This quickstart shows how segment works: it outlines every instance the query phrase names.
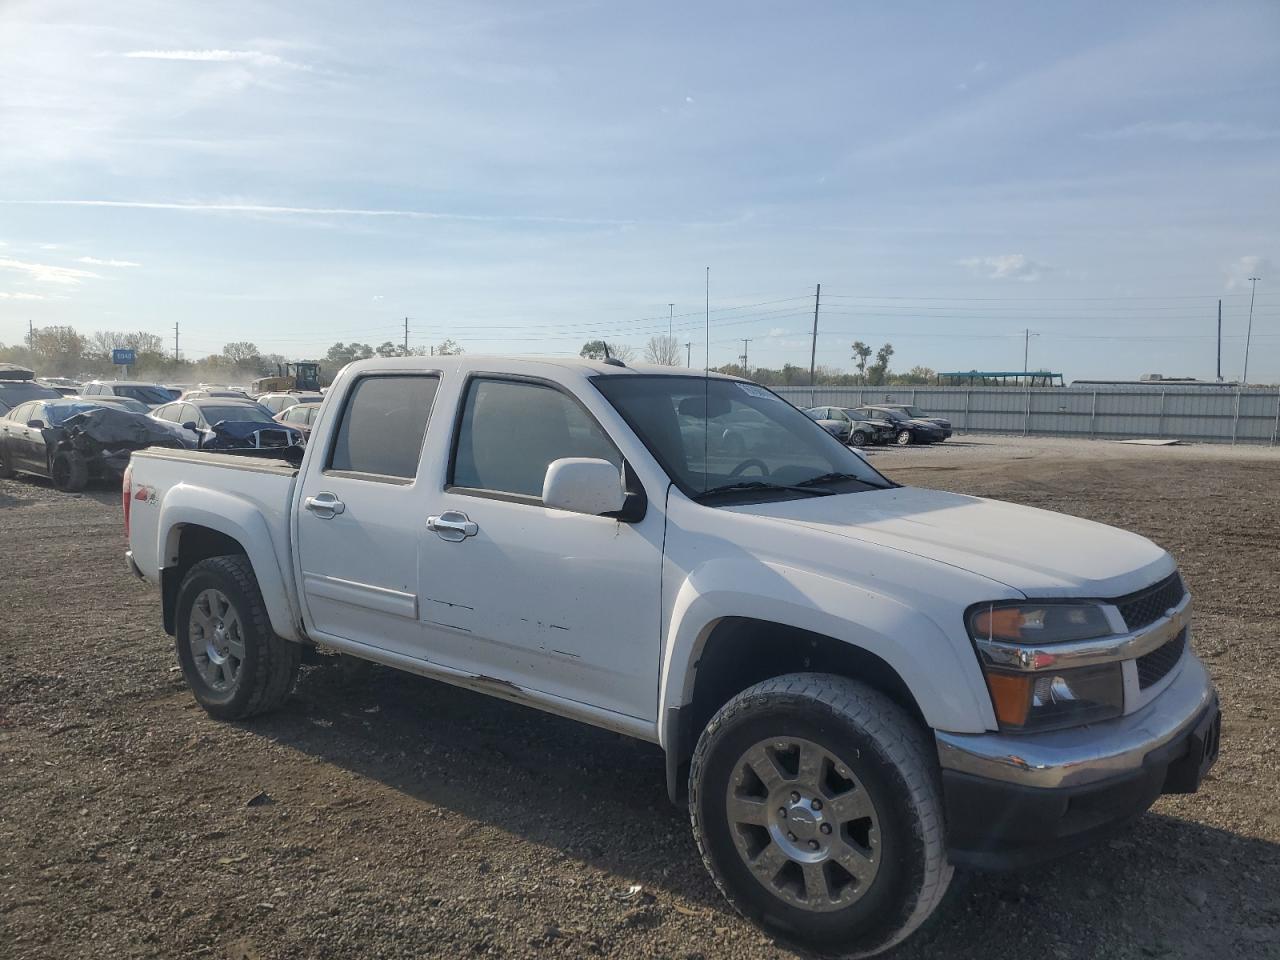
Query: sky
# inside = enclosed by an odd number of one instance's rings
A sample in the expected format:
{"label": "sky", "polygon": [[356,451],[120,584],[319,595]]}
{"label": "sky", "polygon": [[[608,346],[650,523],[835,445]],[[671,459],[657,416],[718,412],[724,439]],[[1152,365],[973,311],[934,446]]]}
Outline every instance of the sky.
{"label": "sky", "polygon": [[816,362],[849,369],[851,341],[894,344],[894,368],[1013,370],[1047,368],[1073,378],[1135,378],[1144,373],[1214,377],[1217,298],[1223,298],[1223,376],[1241,375],[1252,277],[1258,276],[1249,367],[1251,381],[1280,381],[1280,3],[665,3],[295,3],[0,0],[0,343],[20,342],[30,325],[157,332],[194,359],[237,339],[297,358],[320,356],[334,341],[402,341],[419,348],[452,336],[470,353],[573,353],[596,336],[635,347],[671,326],[696,368],[703,366],[709,267],[710,363],[733,362],[747,345],[750,365],[809,364],[815,288],[821,282]]}

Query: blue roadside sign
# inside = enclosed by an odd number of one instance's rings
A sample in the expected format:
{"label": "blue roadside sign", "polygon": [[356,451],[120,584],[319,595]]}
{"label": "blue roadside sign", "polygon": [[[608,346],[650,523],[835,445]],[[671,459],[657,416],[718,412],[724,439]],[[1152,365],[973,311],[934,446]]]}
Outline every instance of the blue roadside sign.
{"label": "blue roadside sign", "polygon": [[116,365],[130,365],[134,364],[136,359],[135,350],[130,348],[117,348],[112,350],[112,362]]}

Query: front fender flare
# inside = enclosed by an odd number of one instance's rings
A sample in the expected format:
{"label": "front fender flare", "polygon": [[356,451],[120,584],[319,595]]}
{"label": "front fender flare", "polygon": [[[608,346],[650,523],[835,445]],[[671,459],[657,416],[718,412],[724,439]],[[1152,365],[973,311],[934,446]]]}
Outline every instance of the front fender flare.
{"label": "front fender flare", "polygon": [[664,749],[680,748],[669,718],[692,699],[698,660],[708,637],[720,621],[729,617],[747,618],[805,630],[854,645],[882,659],[904,680],[930,728],[978,733],[984,731],[991,704],[975,695],[975,683],[981,686],[980,671],[971,649],[961,647],[927,616],[901,600],[865,587],[783,564],[740,558],[710,562],[694,570],[680,586],[674,599],[662,664],[658,715],[665,720],[658,736]]}

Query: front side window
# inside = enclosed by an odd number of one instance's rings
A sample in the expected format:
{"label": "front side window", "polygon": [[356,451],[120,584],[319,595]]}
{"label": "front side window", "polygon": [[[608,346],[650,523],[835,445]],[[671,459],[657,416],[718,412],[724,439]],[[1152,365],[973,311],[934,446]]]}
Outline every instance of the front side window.
{"label": "front side window", "polygon": [[438,376],[408,375],[365,376],[356,381],[348,396],[326,469],[330,470],[410,480],[416,475],[424,436],[439,382]]}
{"label": "front side window", "polygon": [[851,492],[893,485],[797,408],[758,385],[725,379],[688,376],[609,375],[593,377],[593,383],[616,409],[684,493],[700,498],[713,492],[767,498]]}
{"label": "front side window", "polygon": [[563,458],[595,458],[609,461],[621,470],[622,457],[599,425],[575,399],[546,384],[523,381],[475,378],[468,387],[449,481],[453,486],[518,495],[540,499],[547,468],[553,461]]}

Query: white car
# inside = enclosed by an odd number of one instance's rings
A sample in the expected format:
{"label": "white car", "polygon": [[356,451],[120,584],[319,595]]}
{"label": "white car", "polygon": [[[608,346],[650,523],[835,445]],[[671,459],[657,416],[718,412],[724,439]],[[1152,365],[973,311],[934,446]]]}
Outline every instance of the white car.
{"label": "white car", "polygon": [[317,403],[323,400],[323,395],[318,393],[285,392],[261,394],[254,399],[274,415],[299,403]]}
{"label": "white car", "polygon": [[[734,906],[778,936],[823,951],[876,952],[901,941],[938,906],[956,865],[1007,866],[1064,854],[1128,823],[1164,792],[1193,792],[1217,755],[1219,715],[1215,691],[1189,644],[1190,600],[1170,554],[1141,536],[1061,514],[894,483],[773,392],[743,380],[606,361],[415,357],[359,361],[343,368],[327,395],[301,465],[164,449],[135,453],[123,488],[130,569],[160,587],[161,615],[194,698],[213,716],[234,721],[278,707],[289,694],[304,646],[319,645],[655,742],[665,751],[669,794],[687,808],[703,861]],[[574,784],[556,817],[570,823],[586,783]],[[751,423],[749,442],[722,424]]]}

